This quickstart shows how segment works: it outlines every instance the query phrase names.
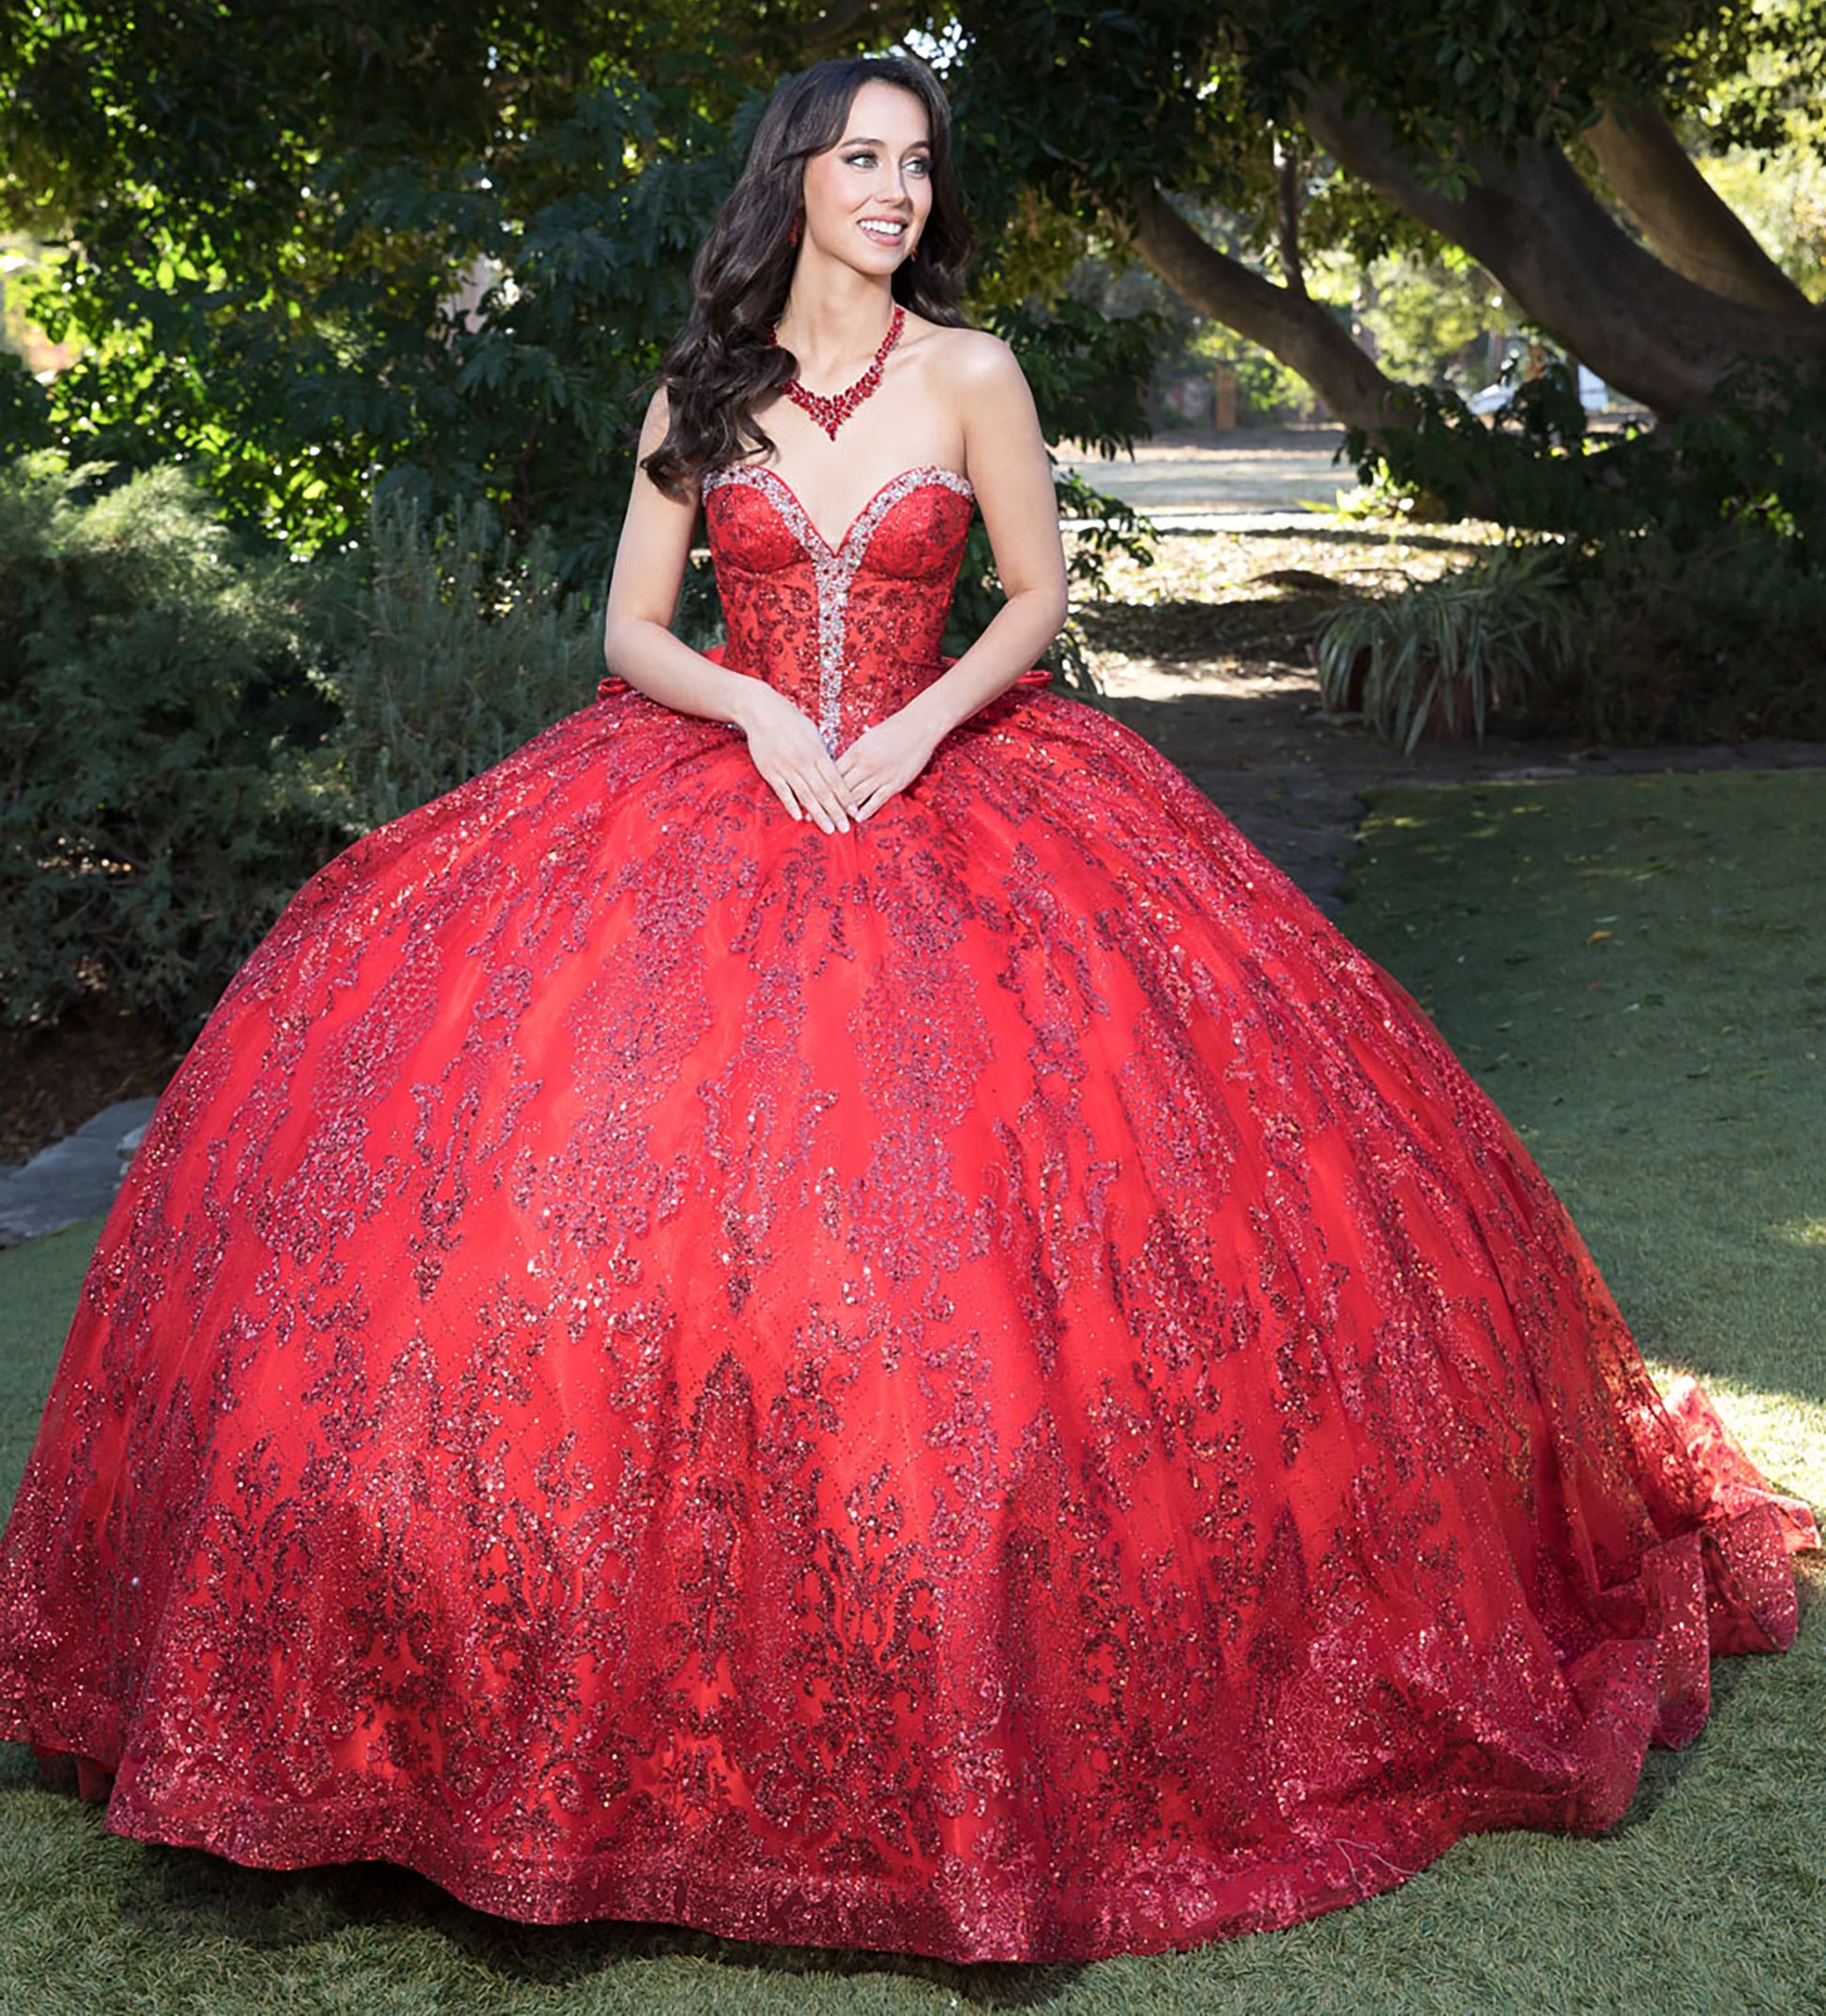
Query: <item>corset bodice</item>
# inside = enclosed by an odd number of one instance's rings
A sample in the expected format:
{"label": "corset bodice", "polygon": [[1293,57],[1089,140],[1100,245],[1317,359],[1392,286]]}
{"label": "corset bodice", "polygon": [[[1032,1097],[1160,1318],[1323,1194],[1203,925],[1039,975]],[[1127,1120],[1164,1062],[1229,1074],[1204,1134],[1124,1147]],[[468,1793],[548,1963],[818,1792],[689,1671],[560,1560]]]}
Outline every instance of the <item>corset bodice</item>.
{"label": "corset bodice", "polygon": [[817,529],[786,482],[769,468],[741,465],[715,471],[704,481],[707,529],[727,626],[724,663],[784,691],[815,721],[833,753],[893,711],[942,671],[941,640],[971,514],[973,491],[966,477],[938,466],[913,466],[890,481],[866,503],[834,547]]}

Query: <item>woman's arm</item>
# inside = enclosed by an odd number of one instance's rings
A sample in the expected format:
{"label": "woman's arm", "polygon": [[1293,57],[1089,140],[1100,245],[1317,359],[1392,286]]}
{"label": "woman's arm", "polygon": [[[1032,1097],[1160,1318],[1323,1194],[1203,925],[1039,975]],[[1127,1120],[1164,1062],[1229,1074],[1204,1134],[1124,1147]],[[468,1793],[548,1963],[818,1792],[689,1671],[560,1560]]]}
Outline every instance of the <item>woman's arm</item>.
{"label": "woman's arm", "polygon": [[[845,830],[854,806],[849,790],[811,720],[784,695],[763,681],[718,664],[678,640],[669,630],[690,553],[698,500],[670,498],[637,465],[631,499],[619,541],[606,607],[603,648],[608,669],[653,699],[676,710],[732,724],[743,731],[756,769],[795,819],[808,814],[826,831]],[[651,401],[637,451],[643,457],[663,439],[668,421],[663,390]]]}
{"label": "woman's arm", "polygon": [[1029,389],[1012,352],[1000,340],[981,331],[954,336],[955,362],[946,375],[962,421],[966,466],[991,542],[1006,598],[1004,605],[962,657],[889,719],[861,736],[838,758],[837,768],[853,794],[859,817],[865,817],[920,773],[942,736],[1003,692],[1034,664],[1063,626],[1068,608],[1067,575],[1051,467]]}

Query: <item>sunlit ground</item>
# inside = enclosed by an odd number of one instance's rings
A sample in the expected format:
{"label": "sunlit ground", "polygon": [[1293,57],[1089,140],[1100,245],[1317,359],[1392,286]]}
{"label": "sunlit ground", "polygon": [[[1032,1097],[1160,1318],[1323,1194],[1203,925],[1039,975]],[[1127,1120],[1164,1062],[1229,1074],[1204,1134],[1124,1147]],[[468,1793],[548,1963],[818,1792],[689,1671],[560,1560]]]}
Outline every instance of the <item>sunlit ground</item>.
{"label": "sunlit ground", "polygon": [[1074,608],[1088,642],[1091,668],[1112,695],[1154,699],[1233,690],[1266,691],[1264,683],[1308,688],[1317,700],[1308,640],[1326,614],[1345,600],[1438,577],[1465,565],[1496,536],[1486,523],[1418,527],[1390,517],[1350,522],[1315,513],[1309,525],[1162,530],[1149,566],[1119,556],[1107,562],[1107,590],[1074,589]]}

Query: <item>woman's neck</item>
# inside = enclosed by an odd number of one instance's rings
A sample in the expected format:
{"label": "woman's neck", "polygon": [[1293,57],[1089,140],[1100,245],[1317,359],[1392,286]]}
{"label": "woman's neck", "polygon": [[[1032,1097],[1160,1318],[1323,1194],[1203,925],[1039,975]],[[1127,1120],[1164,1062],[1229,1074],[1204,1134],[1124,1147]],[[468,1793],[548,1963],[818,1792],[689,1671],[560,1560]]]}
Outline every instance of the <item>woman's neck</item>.
{"label": "woman's neck", "polygon": [[797,267],[787,300],[778,325],[779,341],[798,358],[801,376],[817,381],[840,374],[845,366],[873,355],[886,331],[893,308],[890,279],[864,275],[836,261],[802,254]]}

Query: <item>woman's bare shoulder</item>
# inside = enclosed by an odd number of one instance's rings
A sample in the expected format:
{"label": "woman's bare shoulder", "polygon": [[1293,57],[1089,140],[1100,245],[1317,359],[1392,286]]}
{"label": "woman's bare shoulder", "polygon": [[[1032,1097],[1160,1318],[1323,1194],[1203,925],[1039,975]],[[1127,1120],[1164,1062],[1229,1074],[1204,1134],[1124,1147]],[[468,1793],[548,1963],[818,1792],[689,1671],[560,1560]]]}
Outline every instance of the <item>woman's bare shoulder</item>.
{"label": "woman's bare shoulder", "polygon": [[988,385],[1020,375],[1020,368],[1010,346],[1000,338],[988,331],[966,327],[923,323],[921,328],[921,342],[930,362],[940,370],[946,377],[972,385]]}

